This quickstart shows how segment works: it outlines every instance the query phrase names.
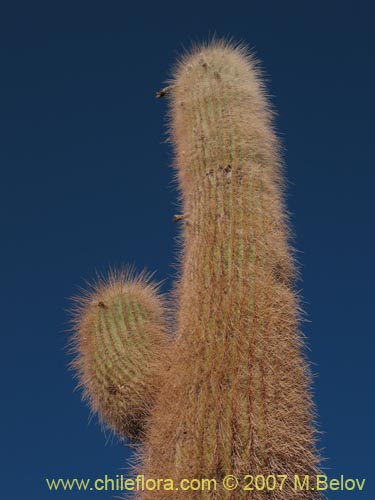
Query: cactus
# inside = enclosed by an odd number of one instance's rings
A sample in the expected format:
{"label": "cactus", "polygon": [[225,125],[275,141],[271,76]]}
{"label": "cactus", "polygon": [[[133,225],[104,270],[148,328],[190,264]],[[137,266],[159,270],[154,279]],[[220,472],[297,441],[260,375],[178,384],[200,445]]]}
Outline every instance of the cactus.
{"label": "cactus", "polygon": [[79,384],[83,389],[83,398],[88,401],[93,413],[98,413],[103,424],[120,436],[138,440],[144,433],[145,418],[148,413],[158,389],[159,365],[166,362],[168,339],[166,328],[167,310],[162,298],[158,296],[158,287],[151,283],[149,275],[141,274],[136,278],[130,271],[111,272],[107,281],[101,277],[82,295],[76,298],[76,306],[74,312],[74,328],[77,333],[72,339],[72,349],[75,355],[72,365],[78,376]]}
{"label": "cactus", "polygon": [[[172,82],[158,96],[167,95],[170,105],[170,131],[175,150],[175,165],[182,201],[182,214],[177,217],[182,226],[180,277],[176,290],[175,336],[169,341],[164,301],[151,286],[141,280],[130,284],[124,276],[100,285],[82,304],[78,313],[75,341],[80,380],[93,408],[109,426],[122,435],[141,438],[138,471],[152,478],[217,478],[217,492],[152,491],[139,493],[140,499],[179,498],[255,499],[265,496],[262,491],[225,491],[220,482],[225,475],[234,474],[240,478],[248,474],[316,475],[318,466],[308,363],[305,359],[299,326],[300,310],[295,284],[295,267],[283,197],[283,181],[279,142],[273,129],[273,114],[267,99],[257,62],[241,47],[217,41],[193,50],[177,64]],[[276,490],[268,493],[275,499],[320,498],[316,491]],[[129,324],[133,324],[134,335],[130,335]],[[138,294],[129,293],[134,286]],[[140,427],[144,432],[133,432]]]}

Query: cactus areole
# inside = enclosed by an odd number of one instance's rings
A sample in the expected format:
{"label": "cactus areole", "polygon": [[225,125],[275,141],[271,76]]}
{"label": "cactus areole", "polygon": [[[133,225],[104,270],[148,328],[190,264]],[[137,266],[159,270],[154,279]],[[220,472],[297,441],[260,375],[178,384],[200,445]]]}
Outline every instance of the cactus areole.
{"label": "cactus areole", "polygon": [[282,489],[268,491],[239,487],[230,492],[223,485],[223,477],[234,475],[240,480],[249,474],[258,475],[316,476],[318,468],[309,367],[304,355],[299,325],[300,309],[295,284],[295,266],[283,196],[283,179],[279,143],[273,128],[273,113],[268,102],[257,61],[242,47],[224,42],[213,42],[196,48],[182,58],[175,68],[173,79],[156,97],[166,97],[169,104],[170,134],[174,146],[175,166],[181,197],[181,214],[175,217],[181,227],[180,274],[171,305],[144,276],[135,278],[123,273],[113,273],[108,280],[103,280],[80,301],[75,318],[75,366],[86,398],[105,424],[120,435],[138,440],[136,473],[153,478],[171,478],[176,486],[184,478],[215,478],[217,483],[216,491],[136,491],[135,496],[141,500],[170,498],[181,499],[319,499],[319,491],[294,489],[291,482]]}

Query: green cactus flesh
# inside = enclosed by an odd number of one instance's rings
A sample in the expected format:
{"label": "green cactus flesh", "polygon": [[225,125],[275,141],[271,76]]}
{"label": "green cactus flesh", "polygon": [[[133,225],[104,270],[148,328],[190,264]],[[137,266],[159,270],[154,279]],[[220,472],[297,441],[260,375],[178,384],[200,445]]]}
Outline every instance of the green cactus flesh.
{"label": "green cactus flesh", "polygon": [[125,273],[114,273],[108,281],[100,280],[89,293],[79,299],[75,319],[76,334],[73,340],[73,345],[77,355],[73,364],[84,391],[84,398],[89,400],[92,411],[98,413],[102,422],[120,436],[137,439],[144,434],[145,420],[158,388],[159,363],[166,361],[166,351],[168,340],[165,329],[165,306],[157,294],[157,289],[141,276],[135,280]]}

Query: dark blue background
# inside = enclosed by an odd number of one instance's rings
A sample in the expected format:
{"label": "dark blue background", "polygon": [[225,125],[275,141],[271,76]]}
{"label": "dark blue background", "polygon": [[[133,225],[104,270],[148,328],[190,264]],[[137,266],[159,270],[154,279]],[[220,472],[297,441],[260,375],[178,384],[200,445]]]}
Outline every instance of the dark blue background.
{"label": "dark blue background", "polygon": [[164,144],[166,103],[154,100],[154,92],[161,87],[177,54],[193,40],[205,39],[214,32],[248,42],[262,59],[273,101],[279,113],[277,126],[284,143],[289,183],[288,206],[292,213],[303,278],[303,297],[310,322],[304,325],[316,374],[315,391],[329,474],[368,478],[365,493],[329,493],[328,498],[373,498],[372,470],[373,460],[373,364],[374,234],[374,62],[374,10],[369,1],[237,1],[83,2],[9,2],[0,9],[0,104],[2,347],[1,365],[2,381],[1,497],[9,499],[110,498],[112,493],[50,493],[44,483],[46,477],[92,477],[120,473],[130,451],[114,440],[107,442],[96,423],[88,424],[88,409],[82,405],[66,366],[68,360],[65,351],[69,299],[83,279],[110,265],[128,262],[157,271],[157,278],[168,278],[164,288],[170,288],[173,271],[175,226],[171,220],[176,210],[172,178],[170,146]]}

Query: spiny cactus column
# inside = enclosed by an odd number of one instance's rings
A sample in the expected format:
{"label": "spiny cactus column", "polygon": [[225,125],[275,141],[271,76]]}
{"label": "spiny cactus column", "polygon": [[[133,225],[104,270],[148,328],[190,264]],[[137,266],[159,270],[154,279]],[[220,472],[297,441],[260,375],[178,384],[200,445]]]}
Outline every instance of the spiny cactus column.
{"label": "spiny cactus column", "polygon": [[[175,162],[182,200],[183,245],[181,255],[181,277],[177,289],[176,337],[168,352],[168,362],[160,333],[163,328],[161,306],[143,335],[122,342],[126,357],[113,357],[126,368],[115,371],[117,376],[118,404],[103,380],[107,367],[107,355],[113,334],[108,309],[97,306],[83,330],[87,348],[81,349],[81,358],[98,372],[98,382],[92,383],[92,371],[81,378],[92,400],[107,419],[116,413],[114,428],[126,434],[139,413],[147,415],[146,433],[140,459],[139,472],[154,478],[192,478],[217,478],[217,492],[151,491],[138,494],[142,500],[172,498],[258,499],[265,496],[266,492],[237,490],[229,492],[220,487],[220,480],[226,475],[267,474],[315,474],[317,466],[308,367],[301,350],[301,339],[298,328],[299,312],[298,298],[294,288],[294,265],[289,241],[288,222],[282,199],[282,180],[278,142],[272,127],[272,115],[255,61],[242,49],[223,43],[215,43],[196,50],[181,61],[169,88],[162,92],[170,97],[171,136],[175,146]],[[267,493],[274,499],[318,499],[319,493],[312,491],[291,491],[290,486],[282,491],[277,490]],[[149,366],[152,356],[146,356],[139,362],[143,342],[151,342],[160,361]],[[130,307],[121,311],[120,320],[128,325],[134,310]],[[121,380],[130,384],[129,393],[122,392]],[[153,380],[159,381],[159,388],[145,388]],[[133,411],[131,395],[135,396],[135,407],[143,409]],[[107,307],[115,308],[115,302],[110,299]],[[92,345],[88,338],[98,339]]]}
{"label": "spiny cactus column", "polygon": [[[184,219],[184,246],[181,259],[182,273],[179,291],[178,327],[167,384],[162,389],[151,417],[151,426],[143,458],[146,476],[155,477],[215,477],[219,479],[230,473],[240,477],[246,474],[314,474],[316,463],[307,370],[301,354],[298,327],[298,301],[293,288],[293,264],[288,239],[287,222],[281,194],[282,185],[278,143],[272,128],[270,111],[255,62],[241,50],[219,44],[195,51],[178,65],[171,88],[171,134],[175,147],[177,172],[182,195]],[[256,498],[264,493],[220,490],[215,498]],[[205,498],[209,493],[172,493],[175,498]],[[142,494],[142,499],[166,498],[169,494],[151,492]],[[313,493],[289,493],[292,498],[318,497]],[[273,498],[288,498],[285,492],[274,491]]]}

